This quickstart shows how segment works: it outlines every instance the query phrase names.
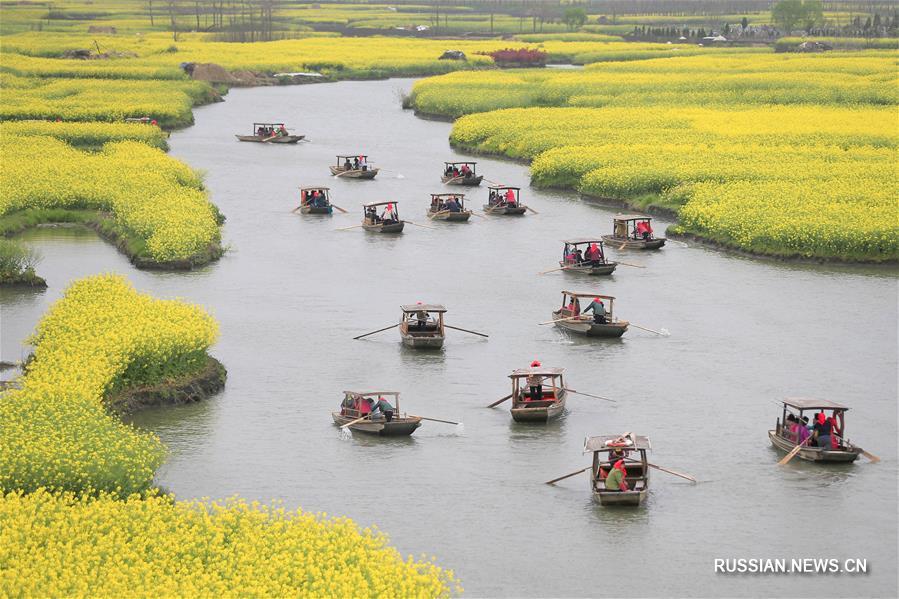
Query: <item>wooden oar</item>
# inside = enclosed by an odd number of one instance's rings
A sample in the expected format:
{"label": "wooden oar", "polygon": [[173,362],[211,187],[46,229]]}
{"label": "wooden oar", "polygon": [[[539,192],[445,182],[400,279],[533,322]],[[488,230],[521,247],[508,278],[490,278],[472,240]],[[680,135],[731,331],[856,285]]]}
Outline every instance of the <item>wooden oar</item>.
{"label": "wooden oar", "polygon": [[564,270],[565,270],[576,267],[578,265],[565,265],[567,266],[559,267],[537,273],[538,275],[542,275],[557,271]]}
{"label": "wooden oar", "polygon": [[512,394],[510,394],[493,403],[485,407],[489,408],[492,408],[506,401],[512,397]]}
{"label": "wooden oar", "polygon": [[449,184],[458,179],[463,179],[467,177],[464,175],[458,175],[445,182],[445,184]]}
{"label": "wooden oar", "polygon": [[474,216],[478,216],[477,217],[486,219],[486,217],[472,210],[468,211]]}
{"label": "wooden oar", "polygon": [[860,448],[859,447],[860,452],[873,463],[876,463],[882,460],[878,457]]}
{"label": "wooden oar", "polygon": [[338,210],[343,213],[348,213],[348,211],[332,203],[330,206]]}
{"label": "wooden oar", "polygon": [[576,475],[589,470],[592,466],[588,466],[577,471],[565,475],[549,481],[546,481],[545,484],[552,485],[557,482]]}
{"label": "wooden oar", "polygon": [[451,421],[432,418],[412,415],[411,414],[408,416],[419,418],[423,420],[433,421],[437,422],[450,424],[454,425],[458,425],[461,423]]}
{"label": "wooden oar", "polygon": [[781,465],[785,465],[795,457],[803,447],[805,445],[812,439],[812,436],[808,436],[802,443],[798,444],[783,458],[776,464]]}
{"label": "wooden oar", "polygon": [[399,323],[397,323],[371,332],[352,338],[355,340],[357,340],[367,336],[393,328],[399,326]]}
{"label": "wooden oar", "polygon": [[362,227],[363,225],[359,224],[361,225],[355,225],[347,227],[344,227],[336,229],[338,231],[344,231],[356,228]]}
{"label": "wooden oar", "polygon": [[526,209],[535,214],[536,214],[540,215],[538,214],[540,213],[533,209],[528,206],[525,206]]}
{"label": "wooden oar", "polygon": [[619,251],[623,250],[626,247],[627,243],[628,242],[624,242],[618,249]]}
{"label": "wooden oar", "polygon": [[580,320],[582,319],[578,316],[570,316],[572,317],[568,317],[560,319],[552,320],[544,322],[538,323],[538,325],[544,325],[551,324],[564,321],[576,320]]}
{"label": "wooden oar", "polygon": [[276,134],[268,138],[261,140],[262,143],[266,143],[275,138],[279,137],[280,136]]}
{"label": "wooden oar", "polygon": [[652,463],[648,463],[648,466],[667,473],[689,480],[694,483],[698,482],[696,478],[690,475],[681,473],[668,469],[664,468]]}
{"label": "wooden oar", "polygon": [[671,333],[667,334],[666,333],[645,327],[636,324],[632,322],[628,322],[629,326],[632,326],[637,328],[643,330],[657,334],[661,336],[669,336],[670,334]]}
{"label": "wooden oar", "polygon": [[627,266],[638,268],[646,268],[646,266],[642,265],[631,264],[629,263],[616,260],[615,262],[622,265]]}
{"label": "wooden oar", "polygon": [[436,230],[436,228],[431,226],[424,225],[413,222],[412,221],[404,220],[405,223],[424,228],[429,229]]}
{"label": "wooden oar", "polygon": [[345,430],[352,425],[362,421],[370,417],[370,415],[367,415],[362,417],[345,424],[340,427],[341,429]]}
{"label": "wooden oar", "polygon": [[562,389],[568,392],[595,398],[615,403],[618,402],[616,400],[600,396],[587,393],[581,392],[568,388],[562,387]]}
{"label": "wooden oar", "polygon": [[444,324],[445,327],[448,328],[477,335],[484,337],[489,337],[489,335],[474,331],[465,329],[458,327],[453,326]]}
{"label": "wooden oar", "polygon": [[364,172],[360,169],[349,169],[351,170],[344,171],[334,176],[336,178],[337,178],[346,174],[360,172]]}
{"label": "wooden oar", "polygon": [[301,205],[292,210],[291,213],[294,213],[302,208],[303,206]]}

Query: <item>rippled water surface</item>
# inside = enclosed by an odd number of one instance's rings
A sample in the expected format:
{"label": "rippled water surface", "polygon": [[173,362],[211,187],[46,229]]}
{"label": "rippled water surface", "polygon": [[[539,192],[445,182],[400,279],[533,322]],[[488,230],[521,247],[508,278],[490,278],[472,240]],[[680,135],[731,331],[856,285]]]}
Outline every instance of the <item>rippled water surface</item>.
{"label": "rippled water surface", "polygon": [[[449,124],[419,119],[399,108],[399,92],[410,88],[411,80],[394,80],[231,91],[224,103],[196,109],[196,125],[171,136],[172,154],[204,172],[214,201],[228,217],[223,236],[231,250],[220,262],[192,273],[138,272],[112,247],[83,229],[40,229],[24,236],[45,254],[39,269],[51,286],[45,293],[2,290],[2,359],[20,359],[23,338],[71,280],[98,272],[124,272],[141,291],[205,304],[221,323],[222,338],[213,352],[230,370],[226,391],[206,403],[139,414],[134,421],[158,433],[172,452],[157,481],[183,498],[241,496],[349,516],[363,525],[378,524],[405,555],[426,553],[457,572],[471,596],[704,595],[895,596],[897,559],[897,290],[895,272],[876,268],[779,264],[673,242],[658,253],[621,253],[620,258],[648,268],[620,268],[613,277],[588,280],[567,273],[535,274],[556,264],[562,238],[607,233],[614,211],[566,194],[529,189],[526,166],[479,157],[479,171],[492,181],[524,186],[523,199],[540,213],[520,218],[476,218],[464,225],[411,226],[394,239],[336,227],[358,224],[363,201],[396,200],[403,217],[425,225],[428,193],[445,191],[438,179],[443,160],[465,157],[448,148]],[[654,471],[649,501],[639,510],[613,510],[593,505],[585,474],[550,487],[541,482],[587,465],[581,451],[585,435],[627,431],[651,436],[654,463],[698,476],[698,486]],[[880,463],[824,468],[798,461],[781,468],[765,434],[781,411],[773,400],[786,395],[819,396],[846,402],[848,437],[884,459]],[[330,417],[344,390],[381,387],[401,391],[403,408],[411,413],[464,422],[464,431],[429,421],[410,440],[340,439]],[[483,407],[509,392],[508,372],[537,358],[545,365],[565,366],[572,388],[618,399],[617,404],[572,395],[564,418],[545,427],[512,424],[507,405],[489,411]],[[536,323],[548,320],[563,288],[614,294],[617,315],[647,327],[671,330],[665,339],[633,328],[620,341],[584,341]],[[399,304],[419,301],[446,303],[448,323],[491,334],[488,340],[451,330],[443,352],[419,354],[401,347],[396,329],[355,342],[351,337],[396,322]],[[729,576],[713,573],[713,559],[737,557],[867,557],[869,573],[863,576]],[[310,139],[294,147],[238,143],[232,136],[268,119],[285,121]],[[331,185],[334,202],[352,213],[323,218],[294,215],[298,185]],[[373,183],[333,179],[326,168],[337,153],[363,152],[384,169]],[[482,205],[487,189],[473,191],[473,205]]]}

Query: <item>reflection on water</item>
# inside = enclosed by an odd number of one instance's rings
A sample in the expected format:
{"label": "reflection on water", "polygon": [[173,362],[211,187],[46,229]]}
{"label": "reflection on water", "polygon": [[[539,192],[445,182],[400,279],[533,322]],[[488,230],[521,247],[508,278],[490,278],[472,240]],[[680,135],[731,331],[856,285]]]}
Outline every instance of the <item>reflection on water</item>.
{"label": "reflection on water", "polygon": [[[227,218],[222,238],[231,249],[217,264],[187,274],[140,271],[89,230],[38,230],[24,236],[45,255],[38,272],[50,283],[45,293],[0,290],[0,359],[17,360],[38,319],[72,279],[103,272],[124,273],[142,291],[206,305],[221,324],[221,338],[213,352],[230,371],[225,392],[201,404],[142,412],[131,420],[159,434],[171,452],[156,481],[181,497],[244,497],[350,516],[364,526],[377,523],[404,554],[431,553],[458,573],[471,596],[593,596],[606,594],[608,567],[627,551],[651,574],[628,579],[627,593],[637,596],[698,595],[896,596],[896,270],[761,261],[676,242],[657,252],[609,252],[609,257],[644,265],[645,269],[620,267],[613,277],[581,278],[565,273],[535,274],[557,265],[562,239],[607,233],[616,209],[592,205],[568,193],[529,189],[526,166],[478,156],[478,170],[491,180],[523,185],[522,199],[541,213],[520,218],[474,218],[464,226],[411,227],[394,237],[334,229],[359,224],[362,202],[400,200],[403,218],[425,223],[431,193],[445,191],[439,179],[443,161],[466,157],[448,148],[448,123],[421,120],[397,107],[395,89],[408,90],[408,80],[231,90],[225,102],[196,110],[196,126],[172,134],[172,154],[207,172],[207,186]],[[786,395],[823,396],[851,405],[847,421],[853,440],[885,459],[881,463],[828,467],[796,461],[779,468],[765,431],[781,411],[770,401]],[[588,465],[582,452],[584,436],[628,431],[652,437],[651,462],[699,477],[697,486],[654,471],[647,505],[635,510],[611,510],[592,504],[586,473],[547,487],[543,482]],[[426,421],[411,438],[390,439],[358,435],[342,442],[330,417],[346,390],[364,387],[401,390],[404,412],[465,423],[463,437],[450,425]],[[509,392],[509,372],[534,360],[565,368],[569,387],[618,400],[616,404],[571,394],[564,417],[544,425],[513,424],[507,402],[492,410],[485,407]],[[616,297],[615,315],[646,327],[671,330],[669,338],[631,328],[621,340],[583,338],[543,325],[565,290],[594,290]],[[869,575],[806,578],[714,576],[714,557],[868,556]],[[489,340],[450,330],[442,351],[421,353],[403,347],[395,329],[355,342],[352,337],[398,321],[399,305],[420,300],[446,304],[449,323],[489,334]],[[265,119],[294,121],[312,143],[281,147],[237,143],[230,135],[246,123]],[[371,154],[385,169],[404,174],[363,182],[331,178],[327,166],[350,147]],[[299,185],[329,185],[334,203],[351,212],[323,219],[293,214]],[[795,518],[801,530],[826,521],[827,535],[783,534],[786,520]],[[536,554],[553,568],[522,568],[522,555]],[[487,190],[465,190],[473,208],[485,203]]]}

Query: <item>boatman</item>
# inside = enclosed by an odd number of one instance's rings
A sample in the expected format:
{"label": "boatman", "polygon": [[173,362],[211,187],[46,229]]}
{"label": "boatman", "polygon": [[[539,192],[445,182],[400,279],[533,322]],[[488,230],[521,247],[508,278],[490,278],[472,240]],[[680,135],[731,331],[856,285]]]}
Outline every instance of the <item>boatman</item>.
{"label": "boatman", "polygon": [[630,490],[626,480],[626,471],[623,460],[618,460],[613,467],[605,479],[605,489],[608,491],[626,491]]}
{"label": "boatman", "polygon": [[649,240],[652,235],[652,230],[649,224],[649,221],[639,221],[636,226],[635,231],[635,237],[640,237],[644,240]]}
{"label": "boatman", "polygon": [[[394,414],[394,408],[383,396],[379,396],[377,401],[372,404],[372,418],[375,419],[378,417],[376,415],[379,411],[387,422],[391,421]],[[368,401],[372,401],[370,398]]]}
{"label": "boatman", "polygon": [[604,324],[607,322],[606,317],[606,310],[601,298],[595,297],[591,303],[583,310],[583,314],[589,311],[593,311],[594,322],[598,324]]}
{"label": "boatman", "polygon": [[[527,383],[530,390],[530,401],[539,401],[543,399],[542,390],[542,383],[545,377],[535,374],[530,374],[527,378]],[[538,368],[542,365],[538,360],[534,360],[531,364],[531,368]]]}
{"label": "boatman", "polygon": [[516,204],[515,192],[511,189],[507,189],[505,196],[505,200],[508,205],[514,207]]}

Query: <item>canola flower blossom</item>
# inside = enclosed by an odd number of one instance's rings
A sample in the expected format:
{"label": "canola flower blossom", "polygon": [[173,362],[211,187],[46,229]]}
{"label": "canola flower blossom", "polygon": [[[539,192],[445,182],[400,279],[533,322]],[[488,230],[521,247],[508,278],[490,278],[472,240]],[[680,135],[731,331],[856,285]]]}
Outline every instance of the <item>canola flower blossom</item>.
{"label": "canola flower blossom", "polygon": [[124,141],[137,141],[163,150],[167,149],[167,133],[158,127],[142,123],[71,122],[59,122],[42,120],[0,121],[0,136],[14,135],[19,136],[48,136],[57,138],[73,146],[83,148],[99,148],[107,142]]}
{"label": "canola flower blossom", "polygon": [[74,282],[43,318],[29,342],[35,346],[33,360],[28,364],[20,389],[5,391],[0,402],[0,489],[32,491],[42,487],[58,490],[84,491],[89,490],[129,493],[147,490],[164,456],[164,449],[157,436],[134,429],[108,413],[102,400],[119,389],[169,380],[200,369],[206,364],[206,352],[218,336],[217,323],[201,308],[178,301],[162,301],[139,293],[121,276],[101,275]]}
{"label": "canola flower blossom", "polygon": [[70,493],[54,494],[41,489],[32,493],[10,492],[0,496],[0,581],[0,596],[142,597],[214,597],[218,596],[439,598],[462,592],[451,571],[442,569],[429,560],[403,559],[380,532],[360,529],[350,520],[232,499],[224,502],[174,501],[170,496],[132,496],[122,499],[104,494],[94,497]]}
{"label": "canola flower blossom", "polygon": [[223,596],[244,595],[326,597],[445,597],[462,591],[451,572],[426,559],[402,558],[382,534],[369,529],[360,530],[351,520],[231,499],[225,502],[177,501],[151,488],[153,475],[164,457],[164,448],[156,436],[127,426],[104,410],[103,399],[118,389],[156,383],[188,374],[202,366],[219,330],[213,318],[200,308],[180,301],[159,300],[137,292],[121,276],[101,275],[75,282],[43,318],[31,340],[36,353],[26,370],[21,389],[0,394],[0,565],[0,596]]}
{"label": "canola flower blossom", "polygon": [[159,150],[135,141],[108,142],[98,153],[80,151],[53,137],[4,135],[0,141],[0,153],[4,160],[4,174],[0,191],[0,216],[28,208],[89,208],[111,212],[116,222],[143,241],[148,255],[157,262],[188,260],[219,244],[220,236],[217,211],[208,199],[199,176],[186,165]]}
{"label": "canola flower blossom", "polygon": [[448,115],[468,114],[455,122],[450,141],[458,147],[531,161],[532,182],[538,186],[575,189],[587,195],[678,209],[680,221],[674,232],[689,233],[737,248],[763,254],[877,262],[899,260],[899,224],[894,217],[899,186],[894,175],[899,137],[896,128],[882,125],[894,121],[897,92],[894,58],[880,51],[851,54],[833,53],[825,57],[753,54],[672,58],[590,66],[582,72],[567,73],[515,71],[448,75],[423,80],[413,87],[412,105],[425,112]]}

